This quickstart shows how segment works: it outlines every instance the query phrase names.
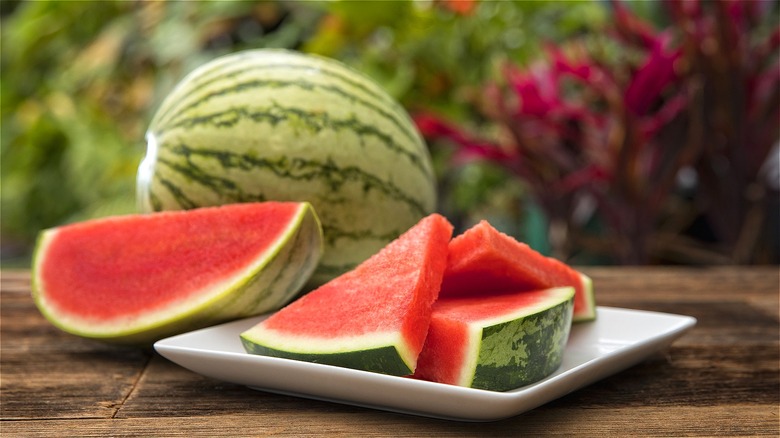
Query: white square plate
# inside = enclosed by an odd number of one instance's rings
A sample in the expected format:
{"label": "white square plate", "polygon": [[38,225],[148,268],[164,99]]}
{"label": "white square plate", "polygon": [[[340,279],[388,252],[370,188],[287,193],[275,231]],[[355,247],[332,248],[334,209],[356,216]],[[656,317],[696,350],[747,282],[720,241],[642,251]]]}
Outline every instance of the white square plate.
{"label": "white square plate", "polygon": [[598,319],[592,322],[573,324],[562,364],[555,373],[540,382],[505,392],[498,392],[461,387],[332,366],[250,354],[246,353],[238,336],[267,316],[262,316],[232,322],[171,337],[155,342],[155,349],[164,357],[199,374],[265,391],[431,417],[471,421],[492,421],[523,413],[638,363],[656,351],[668,346],[696,323],[695,318],[688,316],[598,306]]}

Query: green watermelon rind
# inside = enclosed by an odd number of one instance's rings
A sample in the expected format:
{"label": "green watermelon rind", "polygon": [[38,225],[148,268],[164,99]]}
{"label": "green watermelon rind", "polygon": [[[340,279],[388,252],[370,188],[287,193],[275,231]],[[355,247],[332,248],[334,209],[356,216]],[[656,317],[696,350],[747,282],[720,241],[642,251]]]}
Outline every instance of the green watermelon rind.
{"label": "green watermelon rind", "polygon": [[578,271],[581,279],[582,291],[582,296],[585,299],[586,305],[573,314],[572,321],[575,323],[587,322],[595,320],[597,317],[597,309],[592,279],[586,275]]}
{"label": "green watermelon rind", "polygon": [[283,333],[258,325],[239,335],[246,351],[250,353],[303,361],[313,362],[400,376],[411,374],[414,370],[415,356],[398,333],[369,333],[355,336],[327,338],[316,335],[294,335]]}
{"label": "green watermelon rind", "polygon": [[39,267],[45,254],[48,241],[56,234],[57,228],[46,230],[40,234],[34,250],[32,268],[32,293],[35,304],[44,317],[61,330],[78,336],[117,344],[148,345],[161,338],[231,320],[260,314],[279,309],[295,297],[315,270],[322,253],[322,232],[319,218],[310,204],[303,202],[295,217],[273,245],[244,270],[244,275],[231,277],[221,285],[212,287],[200,294],[200,300],[190,299],[145,315],[141,322],[127,323],[108,322],[101,325],[88,321],[68,321],[69,317],[59,313],[47,303],[40,288]]}
{"label": "green watermelon rind", "polygon": [[253,341],[251,337],[242,335],[241,341],[247,353],[267,356],[323,364],[385,374],[401,376],[409,375],[413,371],[403,359],[397,348],[391,345],[357,350],[334,351],[320,354],[304,352],[296,352],[274,349]]}
{"label": "green watermelon rind", "polygon": [[184,78],[162,103],[149,127],[147,156],[139,167],[138,180],[139,204],[144,211],[183,209],[228,203],[271,200],[311,202],[320,215],[326,247],[320,265],[310,281],[313,286],[320,285],[359,264],[436,208],[435,178],[428,149],[406,111],[370,78],[335,60],[281,49],[260,49],[233,53],[204,64]]}
{"label": "green watermelon rind", "polygon": [[461,375],[460,385],[480,389],[495,391],[506,391],[537,382],[550,375],[561,365],[572,322],[574,287],[561,287],[547,290],[549,296],[535,306],[505,315],[493,321],[483,321],[472,324],[471,341],[471,357]]}

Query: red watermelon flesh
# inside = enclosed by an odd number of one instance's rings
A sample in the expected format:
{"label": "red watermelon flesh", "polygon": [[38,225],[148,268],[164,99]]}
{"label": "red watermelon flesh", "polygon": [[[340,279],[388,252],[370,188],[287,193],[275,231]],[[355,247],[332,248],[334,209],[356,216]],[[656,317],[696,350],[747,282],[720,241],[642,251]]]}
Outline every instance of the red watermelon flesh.
{"label": "red watermelon flesh", "polygon": [[440,293],[441,297],[474,296],[512,291],[545,289],[562,286],[571,286],[575,288],[574,309],[574,321],[593,320],[596,316],[596,309],[591,280],[564,263],[536,252],[526,244],[519,242],[513,238],[496,230],[486,221],[482,221],[451,241],[449,247],[449,258]]}
{"label": "red watermelon flesh", "polygon": [[452,234],[452,225],[442,216],[433,213],[356,268],[334,279],[292,303],[241,335],[246,350],[251,353],[323,363],[389,374],[406,375],[413,371],[428,329],[432,304],[437,298],[447,258],[447,246]]}
{"label": "red watermelon flesh", "polygon": [[[321,240],[319,224],[309,204],[268,202],[240,204],[183,211],[113,217],[88,221],[46,230],[39,239],[34,262],[34,296],[41,311],[58,326],[75,334],[121,341],[125,338],[144,343],[166,333],[161,320],[191,315],[199,307],[214,305],[213,309],[203,308],[202,320],[211,322],[228,317],[219,314],[216,300],[227,291],[236,292],[231,299],[239,304],[247,283],[263,283],[250,280],[288,244],[299,247],[299,254],[288,253],[285,261],[304,269],[299,275],[310,275],[321,252]],[[284,301],[269,304],[278,307],[284,305],[301,285],[288,285],[285,297],[275,297]],[[256,294],[249,301],[258,304],[273,291],[269,288]],[[248,304],[244,309],[237,309],[235,317],[249,316],[254,308]],[[154,327],[146,340],[143,326]],[[308,225],[305,236],[299,232],[303,223]],[[271,309],[258,307],[259,313]]]}

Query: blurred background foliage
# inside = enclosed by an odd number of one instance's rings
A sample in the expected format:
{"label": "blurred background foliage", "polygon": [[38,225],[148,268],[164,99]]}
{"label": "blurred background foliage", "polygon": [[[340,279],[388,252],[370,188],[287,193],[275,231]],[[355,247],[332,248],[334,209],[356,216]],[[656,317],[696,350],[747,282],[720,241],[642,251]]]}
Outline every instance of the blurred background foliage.
{"label": "blurred background foliage", "polygon": [[[747,185],[755,199],[746,206],[721,206],[746,211],[759,205],[760,215],[751,214],[749,221],[760,232],[736,258],[734,247],[746,243],[714,234],[698,210],[684,209],[687,218],[671,232],[677,249],[628,260],[600,237],[610,234],[611,225],[581,201],[567,201],[564,217],[579,216],[589,208],[588,221],[565,221],[564,234],[549,203],[503,156],[483,152],[524,146],[506,141],[507,133],[519,122],[496,116],[489,108],[520,94],[487,100],[491,91],[508,85],[507,67],[530,68],[555,47],[563,51],[584,50],[618,76],[631,76],[648,52],[615,37],[615,5],[609,2],[435,0],[378,2],[340,1],[107,1],[1,1],[0,108],[2,117],[1,196],[3,264],[25,263],[38,230],[82,219],[135,211],[135,171],[145,149],[144,131],[160,101],[186,73],[212,58],[232,51],[262,47],[290,48],[337,58],[373,77],[423,123],[432,121],[452,128],[447,136],[438,131],[426,132],[440,182],[440,209],[460,230],[483,218],[541,251],[577,263],[777,263],[777,187]],[[777,67],[777,1],[762,7],[764,21],[749,21],[741,30],[747,45],[769,39],[774,48],[767,61],[756,68]],[[662,2],[629,2],[631,22],[662,29],[678,24]],[[770,110],[758,127],[772,145],[778,141],[777,110]],[[667,200],[662,216],[682,203],[691,204],[699,192],[690,190]],[[675,131],[690,132],[690,119],[666,123]],[[777,106],[776,80],[764,91],[775,98],[768,104]],[[690,136],[667,136],[685,149]],[[679,47],[686,35],[670,35]],[[653,239],[655,228],[651,226],[642,239]],[[590,96],[586,87],[566,82],[561,88],[581,87]],[[476,140],[486,149],[472,154]],[[706,82],[706,71],[694,79]],[[560,246],[561,236],[573,243]],[[733,68],[745,70],[742,60]]]}

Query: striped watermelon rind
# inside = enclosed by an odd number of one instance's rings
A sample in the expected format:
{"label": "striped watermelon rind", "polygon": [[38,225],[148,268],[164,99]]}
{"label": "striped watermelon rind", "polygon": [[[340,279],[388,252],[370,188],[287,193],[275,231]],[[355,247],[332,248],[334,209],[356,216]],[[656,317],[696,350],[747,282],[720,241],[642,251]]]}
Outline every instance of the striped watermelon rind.
{"label": "striped watermelon rind", "polygon": [[40,276],[41,267],[47,256],[48,245],[57,234],[60,228],[46,229],[40,234],[34,252],[32,268],[32,294],[36,305],[46,319],[61,330],[79,336],[117,344],[146,345],[165,337],[226,321],[255,315],[278,309],[294,298],[299,292],[318,264],[322,251],[322,231],[318,217],[310,204],[301,202],[297,214],[273,245],[244,270],[243,275],[227,278],[222,283],[174,305],[125,320],[112,320],[100,322],[61,312],[47,300],[44,284]]}
{"label": "striped watermelon rind", "polygon": [[405,110],[372,80],[334,60],[285,50],[263,49],[234,53],[205,64],[186,77],[162,103],[147,132],[148,150],[138,172],[138,200],[143,211],[182,209],[229,203],[271,200],[311,202],[321,218],[326,250],[312,282],[318,285],[354,267],[434,210],[436,201],[435,180],[428,149]]}
{"label": "striped watermelon rind", "polygon": [[[255,328],[240,335],[243,346],[248,353],[325,364],[385,374],[404,376],[413,373],[414,354],[404,349],[405,343],[394,334],[374,334],[337,340],[338,345],[327,340],[306,338],[296,339],[284,334],[268,330],[262,330]],[[270,347],[275,345],[279,348]]]}
{"label": "striped watermelon rind", "polygon": [[[466,309],[476,301],[489,300],[491,297],[469,298],[441,298],[434,309],[426,343],[421,354],[415,374],[416,378],[461,386],[494,391],[504,391],[521,387],[538,381],[552,374],[561,365],[572,322],[574,287],[560,287],[540,291],[520,292],[516,295],[536,295],[537,301],[529,306],[511,307],[493,316],[467,322],[443,309]],[[458,358],[454,364],[450,362],[453,355]]]}
{"label": "striped watermelon rind", "polygon": [[552,374],[561,365],[572,322],[574,288],[564,287],[550,290],[548,299],[544,305],[508,317],[505,321],[482,328],[480,346],[477,360],[470,386],[474,388],[503,391],[521,387],[538,381]]}

